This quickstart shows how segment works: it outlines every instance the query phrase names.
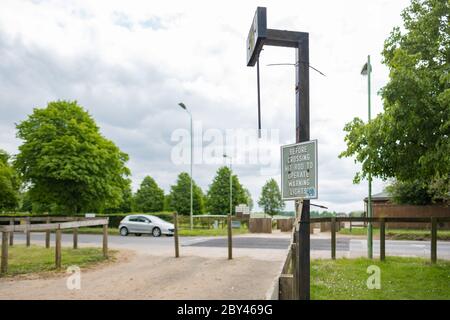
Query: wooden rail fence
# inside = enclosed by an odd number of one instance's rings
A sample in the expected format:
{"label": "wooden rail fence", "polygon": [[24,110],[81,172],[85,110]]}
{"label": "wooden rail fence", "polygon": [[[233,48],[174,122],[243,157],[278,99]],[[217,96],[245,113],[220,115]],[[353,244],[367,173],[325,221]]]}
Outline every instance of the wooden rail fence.
{"label": "wooden rail fence", "polygon": [[[343,222],[362,222],[366,224],[369,222],[378,224],[380,228],[380,260],[384,261],[386,257],[386,248],[385,243],[386,231],[386,224],[392,222],[400,222],[429,223],[431,226],[431,235],[430,248],[431,254],[430,258],[432,263],[436,263],[437,259],[437,233],[439,223],[450,222],[450,217],[374,217],[370,218],[366,217],[328,217],[324,218],[311,218],[309,223],[319,223],[326,222],[331,223],[331,259],[336,259],[336,224]],[[298,260],[296,253],[296,246],[298,245],[296,237],[297,233],[298,222],[297,219],[294,223],[293,231],[288,253],[279,278],[279,300],[298,300],[298,295],[297,266]]]}
{"label": "wooden rail fence", "polygon": [[[11,217],[1,217],[0,222],[10,222],[6,225],[0,225],[0,232],[2,233],[0,273],[3,274],[7,272],[8,268],[8,241],[11,247],[14,242],[14,232],[22,232],[26,234],[26,245],[30,247],[31,241],[31,232],[46,231],[45,242],[46,249],[50,247],[50,232],[55,230],[55,267],[61,268],[61,230],[73,229],[73,248],[78,249],[78,227],[99,226],[103,226],[103,254],[106,258],[108,254],[108,218],[83,218],[61,217]],[[16,221],[24,221],[25,223],[19,224],[15,224]],[[42,223],[32,224],[31,222],[46,222]]]}

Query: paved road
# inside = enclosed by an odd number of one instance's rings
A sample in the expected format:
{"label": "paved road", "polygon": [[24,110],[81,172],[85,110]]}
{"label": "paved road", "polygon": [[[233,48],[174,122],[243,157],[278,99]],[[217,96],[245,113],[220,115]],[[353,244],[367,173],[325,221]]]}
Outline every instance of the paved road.
{"label": "paved road", "polygon": [[[173,237],[162,237],[156,238],[144,235],[140,237],[132,236],[125,237],[115,236],[109,236],[108,242],[110,247],[120,247],[132,249],[144,248],[148,250],[168,249],[173,247]],[[233,247],[243,249],[263,249],[284,250],[288,247],[290,240],[288,236],[282,237],[278,236],[259,236],[246,235],[233,237]],[[428,257],[430,256],[430,241],[410,241],[386,240],[386,255],[406,255]],[[227,239],[224,237],[180,237],[180,244],[182,247],[215,248],[227,248]],[[365,239],[353,239],[347,238],[337,238],[337,252],[345,252],[354,255],[362,254],[366,253],[367,243]],[[313,237],[311,240],[311,250],[325,254],[331,250],[330,239]],[[101,245],[101,235],[87,235],[79,234],[79,244],[92,245]],[[438,251],[438,258],[450,259],[450,242],[442,241],[438,241],[437,249]],[[44,241],[44,233],[33,233],[31,237],[31,242],[38,241]],[[15,233],[15,239],[22,242],[26,239],[23,233]],[[72,241],[72,235],[68,234],[63,234],[62,238],[63,242],[68,242]],[[374,239],[374,253],[379,254],[379,241]],[[52,243],[54,240],[54,235],[52,235]]]}

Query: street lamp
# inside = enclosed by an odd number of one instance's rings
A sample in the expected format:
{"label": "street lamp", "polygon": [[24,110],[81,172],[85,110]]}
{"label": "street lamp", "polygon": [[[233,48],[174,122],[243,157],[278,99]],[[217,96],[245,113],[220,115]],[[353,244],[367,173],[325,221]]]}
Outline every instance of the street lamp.
{"label": "street lamp", "polygon": [[190,117],[190,228],[192,231],[193,227],[193,177],[192,173],[193,169],[193,134],[192,115],[190,111],[187,108],[184,103],[180,102],[182,103],[177,104],[188,113]]}
{"label": "street lamp", "polygon": [[224,158],[229,158],[230,160],[230,210],[228,216],[228,259],[232,259],[232,228],[231,224],[232,220],[232,157],[226,154],[222,154]]}
{"label": "street lamp", "polygon": [[[368,80],[368,124],[371,120],[371,75],[372,67],[370,61],[370,55],[368,55],[367,61],[362,68],[361,75],[366,76],[367,74]],[[372,216],[372,204],[371,193],[372,185],[371,168],[370,157],[369,160],[368,184],[368,193],[367,214],[370,219]],[[373,235],[372,224],[370,220],[368,223],[368,233],[367,237],[368,245],[368,258],[372,260],[373,254]]]}

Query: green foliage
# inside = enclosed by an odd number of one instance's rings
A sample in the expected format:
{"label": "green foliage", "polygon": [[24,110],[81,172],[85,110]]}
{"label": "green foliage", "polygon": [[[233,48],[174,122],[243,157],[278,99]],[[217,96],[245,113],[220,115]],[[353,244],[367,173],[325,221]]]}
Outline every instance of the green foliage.
{"label": "green foliage", "polygon": [[174,210],[171,203],[172,203],[172,199],[171,194],[168,194],[164,196],[164,201],[163,210],[166,211],[170,211]]}
{"label": "green foliage", "polygon": [[443,202],[449,204],[450,202],[450,173],[449,175],[441,177],[439,177],[433,180],[428,187],[428,191],[429,193],[432,197],[432,201],[435,202]]}
{"label": "green foliage", "polygon": [[16,171],[12,166],[9,161],[10,157],[6,152],[0,149],[0,211],[5,210],[13,210],[18,207],[19,203],[19,196],[20,180],[18,175]]}
{"label": "green foliage", "polygon": [[413,181],[396,181],[392,184],[386,188],[386,189],[392,197],[393,202],[399,204],[425,205],[430,203],[432,198],[429,192],[429,189],[427,184],[420,180],[415,180]]}
{"label": "green foliage", "polygon": [[130,173],[125,164],[128,159],[128,155],[120,151],[118,147],[111,141],[103,137],[93,119],[77,102],[62,101],[50,102],[46,108],[35,108],[32,114],[24,121],[16,125],[17,131],[17,137],[23,140],[23,144],[19,148],[19,153],[16,158],[15,164],[18,170],[22,174],[24,181],[30,185],[30,195],[34,202],[55,206],[61,208],[69,213],[84,212],[107,206],[115,206],[120,202],[122,191],[128,182],[126,178]]}
{"label": "green foliage", "polygon": [[378,115],[370,124],[365,124],[361,119],[356,118],[345,126],[347,150],[341,153],[340,157],[355,156],[356,161],[362,163],[362,171],[355,176],[355,183],[367,176],[368,172],[383,179],[394,178],[400,181],[421,181],[427,184],[443,178],[447,180],[450,169],[450,66],[449,62],[450,52],[450,2],[437,0],[413,0],[410,6],[402,12],[405,32],[401,32],[400,28],[395,28],[385,42],[383,53],[384,59],[383,63],[388,66],[390,80],[381,91],[384,107],[384,113]]}
{"label": "green foliage", "polygon": [[282,200],[281,193],[279,187],[277,183],[274,179],[269,179],[263,187],[259,201],[258,200],[258,205],[263,208],[264,212],[272,216],[277,214],[284,208],[285,204]]}
{"label": "green foliage", "polygon": [[163,210],[164,202],[164,191],[160,188],[158,186],[154,179],[147,175],[143,180],[138,191],[135,196],[135,205],[137,210],[141,212],[157,212]]}
{"label": "green foliage", "polygon": [[[174,209],[178,214],[183,215],[190,215],[190,187],[191,179],[188,173],[183,172],[178,175],[177,183],[171,187],[170,198],[170,207]],[[200,187],[196,185],[193,180],[193,214],[200,214],[204,213],[203,193]]]}
{"label": "green foliage", "polygon": [[[207,193],[207,209],[210,214],[225,215],[229,213],[230,209],[230,177],[231,171],[228,167],[224,166],[219,168],[213,181]],[[240,183],[238,178],[236,175],[232,175],[232,213],[236,212],[234,207],[240,204],[247,203],[247,198],[244,189]]]}
{"label": "green foliage", "polygon": [[131,180],[127,178],[127,183],[124,187],[121,193],[121,196],[120,201],[116,206],[112,207],[108,207],[103,209],[102,212],[107,213],[128,213],[132,211],[133,207],[133,196],[131,188]]}
{"label": "green foliage", "polygon": [[320,218],[331,217],[335,217],[337,216],[336,212],[332,211],[334,212],[326,211],[327,210],[320,212],[316,211],[312,210],[314,211],[310,211],[310,218]]}
{"label": "green foliage", "polygon": [[32,204],[33,206],[32,200],[28,191],[27,191],[20,194],[20,200],[21,204],[20,209],[21,212],[26,212],[31,213],[32,211]]}

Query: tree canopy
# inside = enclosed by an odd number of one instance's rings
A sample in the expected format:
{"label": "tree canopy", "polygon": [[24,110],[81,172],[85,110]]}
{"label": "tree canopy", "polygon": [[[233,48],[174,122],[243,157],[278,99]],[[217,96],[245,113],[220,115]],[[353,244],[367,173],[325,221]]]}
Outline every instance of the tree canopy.
{"label": "tree canopy", "polygon": [[[190,176],[187,172],[183,172],[178,175],[177,183],[171,187],[170,198],[171,203],[170,207],[174,210],[176,210],[178,214],[185,215],[190,214]],[[201,214],[204,212],[203,193],[200,187],[195,184],[195,181],[193,181],[193,214]]]}
{"label": "tree canopy", "polygon": [[263,208],[264,212],[270,215],[275,215],[279,213],[285,206],[285,204],[282,200],[281,192],[277,183],[274,179],[269,179],[263,187],[260,198],[258,202],[258,205]]}
{"label": "tree canopy", "polygon": [[[230,209],[230,174],[232,174],[230,168],[223,166],[218,169],[215,177],[207,193],[207,209],[210,214],[225,215],[229,213]],[[238,178],[236,175],[232,175],[232,213],[235,213],[235,206],[241,204],[247,204],[247,198],[244,189],[240,183]]]}
{"label": "tree canopy", "polygon": [[16,158],[15,164],[25,183],[29,185],[31,198],[36,202],[49,203],[55,204],[70,213],[81,212],[95,209],[100,207],[117,205],[121,198],[122,191],[128,182],[126,177],[130,174],[129,170],[125,165],[128,159],[128,155],[124,153],[111,141],[102,136],[98,127],[92,117],[75,101],[58,101],[48,103],[47,108],[35,108],[32,114],[27,119],[16,125],[17,131],[17,137],[23,140],[23,144],[19,148],[19,153]]}
{"label": "tree canopy", "polygon": [[[383,100],[384,111],[368,124],[357,118],[345,126],[347,149],[339,156],[344,157],[355,156],[357,162],[362,163],[362,171],[357,174],[354,181],[358,182],[370,172],[375,176],[385,179],[392,178],[413,185],[430,185],[443,180],[443,184],[448,186],[450,167],[450,48],[450,2],[438,0],[412,0],[411,5],[403,11],[404,31],[396,27],[385,42],[383,53],[383,62],[389,69],[389,81],[380,93]],[[440,188],[445,191],[441,198],[450,191]],[[432,197],[437,198],[435,193]]]}
{"label": "tree canopy", "polygon": [[19,204],[19,195],[20,181],[19,177],[17,173],[13,167],[10,162],[10,156],[4,151],[0,149],[0,211],[5,210],[14,210]]}
{"label": "tree canopy", "polygon": [[135,205],[137,210],[143,212],[158,212],[163,210],[164,206],[164,191],[160,188],[152,177],[146,176],[143,180],[135,196]]}

